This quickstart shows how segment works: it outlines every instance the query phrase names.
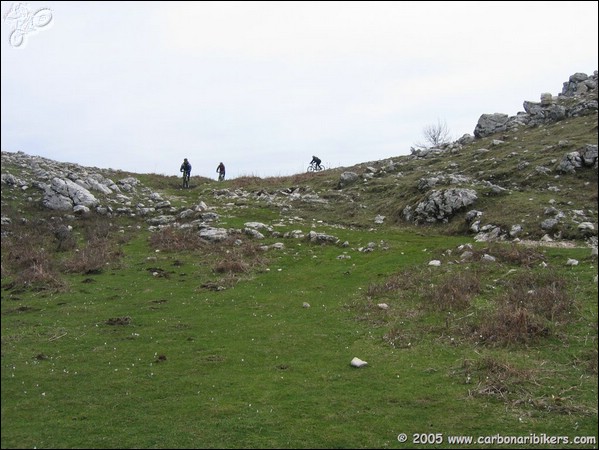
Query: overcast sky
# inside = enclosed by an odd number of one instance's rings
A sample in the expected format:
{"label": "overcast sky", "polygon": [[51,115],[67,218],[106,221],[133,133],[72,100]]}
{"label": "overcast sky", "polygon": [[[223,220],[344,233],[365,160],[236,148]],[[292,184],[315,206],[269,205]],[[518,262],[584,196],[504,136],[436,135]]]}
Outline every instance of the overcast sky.
{"label": "overcast sky", "polygon": [[445,122],[453,140],[473,131],[481,114],[499,112],[512,116],[523,110],[523,100],[540,101],[541,93],[559,94],[570,75],[580,71],[591,75],[598,67],[598,2],[388,2],[2,2],[1,50],[1,150],[20,151],[64,162],[144,173],[179,175],[179,166],[186,156],[193,165],[192,174],[215,178],[218,162],[225,162],[228,178],[248,175],[266,177],[303,172],[314,154],[327,166],[336,167],[410,154],[410,147],[424,141],[423,128]]}

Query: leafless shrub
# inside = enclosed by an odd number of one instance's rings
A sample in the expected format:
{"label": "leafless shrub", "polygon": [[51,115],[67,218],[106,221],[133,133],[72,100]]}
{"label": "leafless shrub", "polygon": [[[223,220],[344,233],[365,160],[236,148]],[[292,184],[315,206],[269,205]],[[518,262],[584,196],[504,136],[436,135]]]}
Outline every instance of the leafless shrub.
{"label": "leafless shrub", "polygon": [[258,250],[256,246],[247,241],[241,243],[233,244],[220,253],[217,261],[213,267],[214,273],[221,273],[238,274],[247,273],[260,268],[266,263],[261,251]]}
{"label": "leafless shrub", "polygon": [[426,294],[427,302],[425,306],[434,310],[451,311],[464,310],[470,306],[472,298],[476,296],[480,291],[480,282],[479,275],[473,271],[464,271],[459,273],[453,273],[446,275],[444,279],[437,285],[428,285]]}
{"label": "leafless shrub", "polygon": [[550,321],[566,319],[573,306],[573,302],[567,291],[567,283],[564,277],[559,276],[552,272],[537,274],[530,272],[524,272],[515,277],[509,284],[506,292],[502,299],[504,303],[511,305],[524,307],[531,310],[534,313]]}
{"label": "leafless shrub", "polygon": [[242,260],[237,258],[233,259],[227,257],[220,260],[214,265],[213,270],[216,273],[247,273],[250,267],[249,264]]}
{"label": "leafless shrub", "polygon": [[87,240],[104,240],[110,238],[113,233],[112,225],[106,221],[95,218],[87,222],[84,228]]}
{"label": "leafless shrub", "polygon": [[116,250],[108,240],[104,239],[95,239],[88,242],[85,247],[75,252],[72,257],[64,262],[64,267],[67,272],[86,274],[100,273],[105,269],[107,265],[116,260],[121,256],[120,251]]}
{"label": "leafless shrub", "polygon": [[549,396],[545,391],[538,397],[539,385],[536,381],[539,376],[539,370],[519,368],[507,362],[500,361],[492,357],[488,356],[476,361],[468,359],[464,360],[461,368],[454,373],[462,378],[466,384],[473,386],[468,389],[468,395],[475,397],[494,397],[514,407],[524,407],[528,409],[532,408],[541,411],[549,411],[565,415],[578,414],[591,416],[596,415],[596,408],[590,408],[581,404],[569,394],[578,387],[572,386],[559,390],[555,390]]}
{"label": "leafless shrub", "polygon": [[538,338],[550,335],[552,327],[569,320],[573,302],[566,291],[566,280],[552,273],[537,274],[530,272],[520,274],[506,283],[506,291],[497,299],[498,306],[495,312],[484,316],[479,328],[476,330],[477,338],[483,342],[502,345],[515,344],[526,344],[534,341]]}
{"label": "leafless shrub", "polygon": [[451,142],[450,131],[445,121],[438,119],[436,124],[430,124],[424,127],[423,130],[424,143],[416,143],[415,145],[417,149],[422,149],[435,148]]}
{"label": "leafless shrub", "polygon": [[504,304],[494,313],[484,320],[477,332],[479,341],[488,344],[508,345],[509,344],[527,344],[534,341],[540,337],[550,335],[546,322],[525,308],[515,308],[510,305]]}
{"label": "leafless shrub", "polygon": [[530,370],[520,369],[506,362],[499,361],[492,357],[485,357],[477,361],[467,360],[463,362],[462,369],[467,383],[472,383],[475,387],[469,390],[470,395],[477,396],[493,396],[508,400],[514,396],[522,396],[531,397],[525,384],[534,379],[534,372]]}
{"label": "leafless shrub", "polygon": [[369,298],[374,298],[390,294],[396,293],[400,291],[412,291],[419,288],[422,283],[422,277],[410,270],[408,270],[403,272],[395,274],[391,276],[381,283],[372,283],[368,286],[366,294]]}
{"label": "leafless shrub", "polygon": [[13,276],[12,286],[24,287],[42,290],[53,290],[64,291],[67,286],[65,282],[61,280],[59,274],[54,268],[51,256],[46,249],[50,243],[48,236],[43,232],[44,228],[40,227],[37,233],[33,228],[25,228],[16,232],[8,238],[2,238],[2,276]]}

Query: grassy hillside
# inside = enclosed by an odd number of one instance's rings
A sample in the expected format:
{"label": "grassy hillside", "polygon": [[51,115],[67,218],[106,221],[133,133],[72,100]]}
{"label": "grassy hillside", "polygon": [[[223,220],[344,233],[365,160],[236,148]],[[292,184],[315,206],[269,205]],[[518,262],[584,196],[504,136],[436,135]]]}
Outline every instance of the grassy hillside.
{"label": "grassy hillside", "polygon": [[[216,226],[238,231],[218,243],[200,239],[195,226],[149,227],[146,218],[137,215],[71,216],[42,208],[36,192],[2,185],[2,448],[510,448],[564,448],[554,438],[567,437],[571,448],[597,448],[597,261],[589,247],[597,238],[577,229],[582,216],[597,227],[597,169],[583,168],[570,175],[555,172],[564,154],[597,141],[597,116],[588,116],[482,139],[428,158],[405,156],[317,173],[265,179],[246,177],[220,182],[192,177],[191,189],[181,190],[179,179],[151,174],[135,175],[149,191],[161,193],[177,212],[203,201],[219,216]],[[520,241],[477,242],[465,221],[466,209],[444,223],[419,225],[406,221],[401,212],[426,196],[418,186],[423,177],[461,175],[464,187],[476,185],[483,222],[507,229],[518,223],[524,230]],[[538,242],[547,232],[539,226],[550,206],[564,212],[550,243]],[[273,229],[260,240],[241,231],[249,221],[260,221]],[[22,177],[34,176],[32,170],[3,163],[2,172]],[[351,170],[360,176],[356,183],[339,188],[340,175]],[[307,237],[310,230],[337,238],[338,242],[311,242]],[[486,437],[478,443],[450,444],[452,436]],[[351,367],[354,356],[368,362],[364,368]],[[132,174],[106,171],[106,177],[123,178]],[[73,231],[65,236],[56,231],[66,223]],[[503,444],[508,436],[520,437],[519,443]],[[574,437],[586,437],[586,442],[573,444]],[[524,439],[553,437],[540,443]]]}

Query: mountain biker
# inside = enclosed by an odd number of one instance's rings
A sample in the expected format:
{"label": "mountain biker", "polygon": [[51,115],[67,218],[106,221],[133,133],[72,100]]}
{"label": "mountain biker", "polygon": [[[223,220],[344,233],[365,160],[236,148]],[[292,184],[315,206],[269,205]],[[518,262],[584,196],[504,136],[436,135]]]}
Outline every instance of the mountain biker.
{"label": "mountain biker", "polygon": [[188,180],[190,176],[190,174],[192,167],[187,158],[184,158],[184,160],[180,168],[180,172],[182,172],[184,176],[184,180]]}
{"label": "mountain biker", "polygon": [[311,161],[310,164],[315,164],[316,169],[320,170],[322,169],[321,164],[321,159],[316,156],[313,156]]}
{"label": "mountain biker", "polygon": [[225,177],[225,167],[223,163],[221,161],[217,167],[216,171],[219,175],[218,179],[220,180],[218,181],[223,181]]}

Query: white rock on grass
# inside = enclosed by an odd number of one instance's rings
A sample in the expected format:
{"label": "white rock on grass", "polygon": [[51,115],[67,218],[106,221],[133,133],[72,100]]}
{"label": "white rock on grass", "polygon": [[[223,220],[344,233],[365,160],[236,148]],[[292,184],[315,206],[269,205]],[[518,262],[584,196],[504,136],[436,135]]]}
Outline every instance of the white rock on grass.
{"label": "white rock on grass", "polygon": [[351,360],[350,364],[351,366],[359,368],[367,365],[368,363],[356,357],[355,357]]}

